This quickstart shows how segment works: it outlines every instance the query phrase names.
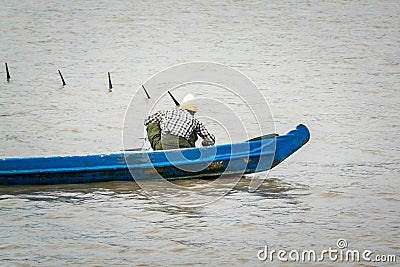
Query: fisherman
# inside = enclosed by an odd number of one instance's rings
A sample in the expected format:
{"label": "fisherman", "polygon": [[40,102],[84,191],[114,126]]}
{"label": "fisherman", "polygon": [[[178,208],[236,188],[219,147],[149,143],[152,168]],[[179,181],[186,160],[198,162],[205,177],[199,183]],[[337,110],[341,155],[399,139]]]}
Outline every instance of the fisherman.
{"label": "fisherman", "polygon": [[203,140],[201,145],[206,146],[215,145],[215,138],[213,134],[209,133],[203,124],[198,120],[194,116],[197,111],[197,104],[195,98],[192,94],[187,94],[178,109],[159,111],[147,118],[144,123],[146,127],[148,138],[153,149],[154,150],[186,148],[194,147],[199,135]]}

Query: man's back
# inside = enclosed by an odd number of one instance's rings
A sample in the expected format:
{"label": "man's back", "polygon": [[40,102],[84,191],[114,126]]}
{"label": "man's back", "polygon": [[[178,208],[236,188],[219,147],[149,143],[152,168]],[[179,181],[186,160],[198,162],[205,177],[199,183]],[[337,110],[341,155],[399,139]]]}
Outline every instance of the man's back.
{"label": "man's back", "polygon": [[[203,140],[202,145],[213,145],[215,142],[215,136],[208,132],[208,131],[202,123],[193,116],[197,110],[197,106],[192,95],[187,95],[179,109],[160,111],[150,116],[144,123],[147,128],[148,134],[151,127],[152,128],[156,128],[154,125],[155,123],[159,125],[160,131],[159,137],[154,134],[149,135],[149,139],[151,142],[154,150],[156,146],[152,143],[157,144],[162,141],[162,149],[168,149],[186,147],[192,147],[196,145],[194,143],[197,138],[197,135],[204,139]],[[195,138],[193,142],[193,134]]]}

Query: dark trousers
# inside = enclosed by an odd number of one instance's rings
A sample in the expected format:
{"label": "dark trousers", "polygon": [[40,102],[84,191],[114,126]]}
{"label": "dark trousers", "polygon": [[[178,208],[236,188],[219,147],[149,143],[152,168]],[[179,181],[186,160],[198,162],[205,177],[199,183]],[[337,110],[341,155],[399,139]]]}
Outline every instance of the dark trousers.
{"label": "dark trousers", "polygon": [[195,147],[195,143],[198,138],[196,133],[194,132],[191,134],[189,140],[186,140],[185,138],[169,134],[161,135],[161,131],[160,126],[158,122],[153,122],[148,125],[146,129],[149,141],[153,150],[173,149],[182,148],[186,148]]}

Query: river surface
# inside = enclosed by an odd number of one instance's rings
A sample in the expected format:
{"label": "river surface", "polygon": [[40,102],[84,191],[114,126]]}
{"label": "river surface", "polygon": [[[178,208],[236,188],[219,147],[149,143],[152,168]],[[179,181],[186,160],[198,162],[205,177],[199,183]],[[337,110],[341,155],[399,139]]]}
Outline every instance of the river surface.
{"label": "river surface", "polygon": [[[195,61],[208,61],[221,63],[244,73],[257,85],[266,97],[274,117],[277,132],[282,135],[300,123],[306,124],[312,133],[309,143],[269,173],[268,178],[257,191],[250,193],[248,189],[249,180],[245,177],[224,197],[210,204],[193,208],[178,208],[149,199],[135,182],[116,182],[74,185],[0,187],[0,266],[251,266],[284,265],[280,260],[260,261],[256,254],[267,245],[271,249],[323,251],[337,246],[337,239],[346,239],[349,250],[371,250],[374,255],[397,255],[397,265],[400,261],[400,143],[398,139],[400,127],[400,31],[400,1],[234,1],[230,2],[148,1],[10,1],[0,0],[0,61],[9,65],[11,80],[7,83],[5,68],[0,69],[0,157],[19,157],[49,155],[65,155],[116,152],[122,148],[122,131],[125,112],[132,96],[149,77],[172,65]],[[396,263],[362,262],[342,265],[357,266],[395,266]],[[205,183],[201,180],[179,182],[187,187]],[[111,93],[108,89],[107,72],[111,73],[114,85]],[[215,89],[214,97],[224,100],[224,94]],[[62,86],[58,71],[62,72],[67,85]],[[325,259],[325,264],[332,266],[340,263]]]}

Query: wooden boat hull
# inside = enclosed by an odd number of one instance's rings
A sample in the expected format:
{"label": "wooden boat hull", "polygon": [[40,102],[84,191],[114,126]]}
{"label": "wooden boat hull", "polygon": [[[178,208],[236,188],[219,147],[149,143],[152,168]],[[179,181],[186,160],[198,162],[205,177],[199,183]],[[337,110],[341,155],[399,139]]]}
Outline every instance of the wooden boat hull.
{"label": "wooden boat hull", "polygon": [[19,158],[6,158],[0,159],[0,185],[35,184],[60,184],[117,181],[130,181],[134,178],[148,180],[164,178],[168,180],[213,177],[223,174],[246,174],[268,170],[276,166],[306,143],[310,137],[309,131],[305,125],[298,125],[295,129],[284,135],[274,138],[231,144],[176,150],[156,151],[152,152],[138,151],[122,153],[75,156],[62,156]]}

